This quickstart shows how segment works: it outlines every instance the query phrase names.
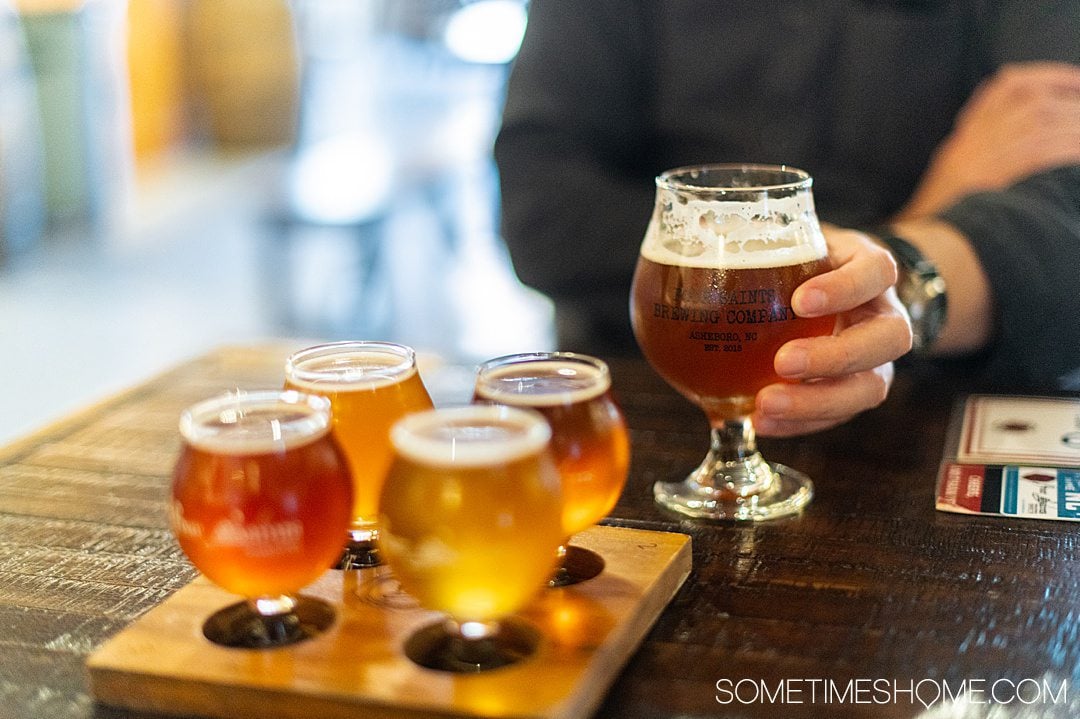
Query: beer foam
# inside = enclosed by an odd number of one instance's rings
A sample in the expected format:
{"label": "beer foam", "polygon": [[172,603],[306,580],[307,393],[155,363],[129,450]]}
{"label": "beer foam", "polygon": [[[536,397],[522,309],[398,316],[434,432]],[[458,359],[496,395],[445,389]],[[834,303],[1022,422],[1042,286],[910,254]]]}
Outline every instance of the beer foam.
{"label": "beer foam", "polygon": [[408,359],[380,352],[363,350],[331,356],[314,357],[288,365],[286,370],[290,384],[312,392],[324,393],[342,392],[373,388],[403,381],[417,373],[417,368]]}
{"label": "beer foam", "polygon": [[642,256],[659,264],[712,269],[745,269],[778,267],[817,260],[827,255],[827,248],[814,212],[812,198],[808,195],[777,198],[757,202],[688,200],[677,198],[674,193],[661,191],[641,249]]}
{"label": "beer foam", "polygon": [[190,445],[205,452],[228,455],[247,455],[277,452],[305,445],[326,435],[330,430],[329,402],[323,398],[290,391],[281,391],[232,394],[202,402],[182,412],[179,427],[182,437]]}
{"label": "beer foam", "polygon": [[398,453],[417,464],[451,467],[482,467],[502,465],[542,451],[548,444],[551,434],[550,427],[541,416],[530,411],[495,405],[473,405],[465,407],[434,409],[408,415],[391,428],[391,441]]}
{"label": "beer foam", "polygon": [[299,389],[320,394],[330,394],[338,392],[354,392],[358,390],[373,390],[382,386],[404,381],[417,373],[416,367],[412,367],[405,371],[384,371],[355,367],[347,371],[342,371],[335,377],[312,377],[308,375],[293,375],[288,378],[288,383]]}
{"label": "beer foam", "polygon": [[477,386],[476,392],[486,400],[518,406],[539,407],[563,406],[588,401],[606,392],[610,386],[610,377],[605,371],[593,365],[573,361],[547,360],[517,362],[488,370]]}
{"label": "beer foam", "polygon": [[360,389],[372,389],[377,386],[390,384],[407,379],[417,372],[412,348],[393,343],[373,341],[345,341],[314,346],[297,352],[290,356],[285,363],[286,380],[289,384],[322,394]]}

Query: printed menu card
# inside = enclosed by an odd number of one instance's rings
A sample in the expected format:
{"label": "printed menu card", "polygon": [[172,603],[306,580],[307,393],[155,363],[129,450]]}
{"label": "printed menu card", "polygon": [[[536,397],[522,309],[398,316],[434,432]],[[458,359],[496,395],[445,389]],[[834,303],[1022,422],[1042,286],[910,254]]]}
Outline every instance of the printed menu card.
{"label": "printed menu card", "polygon": [[938,478],[936,509],[950,512],[1058,520],[1080,520],[1080,398],[988,395],[970,395],[960,402],[954,411]]}

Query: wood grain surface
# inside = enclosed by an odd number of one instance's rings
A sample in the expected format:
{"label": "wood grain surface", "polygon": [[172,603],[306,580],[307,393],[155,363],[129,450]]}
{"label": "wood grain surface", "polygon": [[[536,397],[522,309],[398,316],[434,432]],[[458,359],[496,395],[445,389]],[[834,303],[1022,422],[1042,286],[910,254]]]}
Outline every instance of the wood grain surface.
{"label": "wood grain surface", "polygon": [[[667,516],[651,500],[651,482],[683,476],[701,460],[707,445],[707,426],[701,412],[670,390],[639,358],[612,360],[613,384],[630,423],[633,451],[630,481],[606,524],[685,533],[693,538],[693,572],[609,688],[594,715],[606,719],[683,719],[697,717],[1067,717],[1080,715],[1080,531],[1073,523],[954,515],[933,510],[934,484],[951,406],[969,383],[940,369],[902,367],[886,404],[837,429],[791,440],[761,440],[766,456],[806,472],[815,480],[816,496],[802,516],[760,525],[702,524]],[[169,472],[177,447],[176,418],[185,405],[229,387],[274,386],[279,380],[283,349],[227,348],[195,360],[0,451],[0,717],[66,718],[147,716],[94,703],[84,663],[93,651],[191,581],[196,576],[167,529],[164,507]],[[900,694],[883,703],[855,700],[809,703],[809,693],[775,700],[729,700],[723,690],[741,681],[771,688],[819,679],[840,687],[858,679],[889,680],[900,686],[981,686],[987,691],[966,705],[925,694],[917,698]],[[987,703],[992,682],[1042,682],[1055,690],[1067,681],[1067,697],[1042,695],[1040,703]]]}
{"label": "wood grain surface", "polygon": [[238,650],[214,645],[201,634],[204,621],[214,612],[238,600],[200,577],[103,645],[88,661],[93,696],[107,703],[132,708],[248,719],[371,716],[402,719],[418,717],[499,717],[523,719],[583,719],[594,711],[612,680],[690,572],[690,539],[682,534],[600,526],[586,530],[573,543],[596,552],[605,559],[605,570],[592,580],[564,588],[543,590],[519,618],[538,630],[543,638],[535,656],[499,671],[459,675],[421,668],[404,655],[404,643],[416,631],[441,620],[440,614],[409,605],[406,597],[379,588],[393,585],[388,574],[331,570],[302,593],[324,600],[335,609],[336,621],[326,632],[300,644],[273,650]]}

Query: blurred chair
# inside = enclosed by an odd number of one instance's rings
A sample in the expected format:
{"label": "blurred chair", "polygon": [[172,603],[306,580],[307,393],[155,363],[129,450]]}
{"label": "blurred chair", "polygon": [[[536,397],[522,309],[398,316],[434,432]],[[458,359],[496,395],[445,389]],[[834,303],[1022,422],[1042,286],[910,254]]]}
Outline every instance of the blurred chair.
{"label": "blurred chair", "polygon": [[498,243],[496,224],[497,185],[491,153],[507,72],[524,30],[524,3],[517,0],[295,0],[293,6],[300,60],[298,124],[286,178],[277,245],[268,279],[280,291],[292,296],[279,318],[289,329],[326,336],[375,337],[460,350],[463,332],[460,308],[455,306],[454,268],[467,253],[488,252]]}

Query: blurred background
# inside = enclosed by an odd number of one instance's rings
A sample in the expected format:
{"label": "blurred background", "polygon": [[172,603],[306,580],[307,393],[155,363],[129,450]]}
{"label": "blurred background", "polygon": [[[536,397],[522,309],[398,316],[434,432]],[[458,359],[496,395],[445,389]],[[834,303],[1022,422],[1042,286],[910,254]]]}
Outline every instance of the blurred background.
{"label": "blurred background", "polygon": [[431,370],[432,395],[462,391],[472,363],[502,353],[553,348],[551,303],[516,281],[498,231],[498,186],[491,154],[507,75],[525,27],[525,0],[0,0],[0,371],[7,380],[0,404],[0,443],[218,345],[283,339],[299,348],[309,341],[383,338],[413,345]]}

